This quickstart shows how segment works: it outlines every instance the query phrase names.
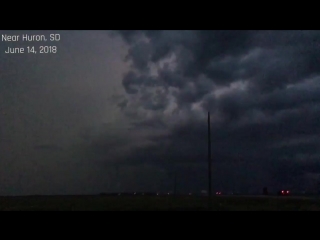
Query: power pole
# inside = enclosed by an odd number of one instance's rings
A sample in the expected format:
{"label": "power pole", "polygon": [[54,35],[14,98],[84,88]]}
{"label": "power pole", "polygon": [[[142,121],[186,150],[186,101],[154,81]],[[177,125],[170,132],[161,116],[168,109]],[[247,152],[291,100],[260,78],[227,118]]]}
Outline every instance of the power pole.
{"label": "power pole", "polygon": [[176,193],[177,187],[177,173],[175,170],[174,177],[174,194],[176,197],[177,191]]}
{"label": "power pole", "polygon": [[208,206],[209,210],[211,209],[212,205],[212,179],[212,174],[211,157],[211,139],[210,116],[210,112],[208,112]]}

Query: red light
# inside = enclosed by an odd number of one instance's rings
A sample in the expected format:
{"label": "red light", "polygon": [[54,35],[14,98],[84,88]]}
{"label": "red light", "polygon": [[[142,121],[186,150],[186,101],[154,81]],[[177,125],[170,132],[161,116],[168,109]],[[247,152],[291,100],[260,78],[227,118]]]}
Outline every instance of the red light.
{"label": "red light", "polygon": [[281,192],[284,193],[283,189]]}
{"label": "red light", "polygon": [[289,194],[289,191],[286,192]]}

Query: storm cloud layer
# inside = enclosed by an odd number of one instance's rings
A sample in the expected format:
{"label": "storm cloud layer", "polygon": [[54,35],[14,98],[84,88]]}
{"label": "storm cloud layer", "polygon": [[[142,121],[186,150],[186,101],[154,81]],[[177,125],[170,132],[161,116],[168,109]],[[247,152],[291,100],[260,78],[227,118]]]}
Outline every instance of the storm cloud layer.
{"label": "storm cloud layer", "polygon": [[177,192],[199,192],[207,187],[207,111],[211,114],[213,175],[213,188],[220,191],[259,192],[265,185],[274,191],[281,187],[287,187],[293,190],[317,191],[320,173],[320,63],[320,31],[273,31],[217,30],[213,31],[181,30],[123,30],[119,31],[61,31],[60,54],[49,56],[14,56],[0,55],[0,180],[0,194],[54,194],[95,193],[113,191],[173,191],[173,175],[177,175]]}
{"label": "storm cloud layer", "polygon": [[160,137],[149,136],[155,142],[153,146],[135,151],[130,157],[130,161],[153,161],[168,166],[186,163],[194,164],[193,170],[204,168],[206,159],[206,112],[210,110],[212,117],[212,145],[216,187],[233,189],[235,183],[242,185],[235,187],[250,191],[266,185],[276,188],[284,185],[299,188],[304,188],[305,183],[310,181],[302,180],[311,174],[315,182],[319,175],[320,85],[320,31],[120,31],[119,33],[130,46],[127,59],[131,64],[131,69],[122,80],[123,86],[127,93],[126,100],[119,105],[125,113],[136,118],[135,126],[142,128],[147,125],[154,129],[165,129],[167,134]]}

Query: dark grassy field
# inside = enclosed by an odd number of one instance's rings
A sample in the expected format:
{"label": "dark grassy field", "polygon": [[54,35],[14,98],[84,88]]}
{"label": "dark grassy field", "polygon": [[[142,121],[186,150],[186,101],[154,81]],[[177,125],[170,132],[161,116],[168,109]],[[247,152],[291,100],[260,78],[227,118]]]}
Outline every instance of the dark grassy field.
{"label": "dark grassy field", "polygon": [[[187,210],[192,211],[207,211],[207,200],[205,197],[185,196],[180,196],[176,197],[170,196],[96,196],[32,196],[10,197],[0,197],[0,210],[3,211],[138,211],[142,210],[153,211],[153,210],[160,211],[183,211]],[[320,211],[320,200],[315,198],[297,197],[275,197],[253,196],[221,196],[213,198],[212,211],[257,211],[261,210],[268,211]]]}

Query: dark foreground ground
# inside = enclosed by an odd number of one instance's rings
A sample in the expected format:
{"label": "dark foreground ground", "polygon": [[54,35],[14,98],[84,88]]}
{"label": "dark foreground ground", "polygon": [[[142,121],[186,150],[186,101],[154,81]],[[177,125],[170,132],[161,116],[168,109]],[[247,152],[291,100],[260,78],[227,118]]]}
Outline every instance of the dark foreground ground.
{"label": "dark foreground ground", "polygon": [[[155,210],[184,211],[188,210],[193,211],[207,211],[207,200],[205,197],[185,196],[180,196],[176,197],[172,196],[22,196],[20,197],[0,197],[0,210],[3,211],[120,211],[137,211],[144,210],[151,211]],[[268,211],[320,211],[320,199],[316,198],[298,197],[276,197],[254,196],[218,196],[213,198],[212,203],[212,210],[217,211],[257,211],[261,210]]]}

